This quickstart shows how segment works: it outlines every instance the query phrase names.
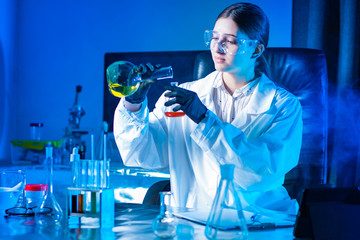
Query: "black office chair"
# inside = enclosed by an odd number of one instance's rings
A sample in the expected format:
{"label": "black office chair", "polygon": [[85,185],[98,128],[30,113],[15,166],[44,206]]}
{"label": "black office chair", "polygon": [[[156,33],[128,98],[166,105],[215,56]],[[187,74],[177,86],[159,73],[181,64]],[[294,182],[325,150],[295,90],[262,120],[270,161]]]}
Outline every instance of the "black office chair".
{"label": "black office chair", "polygon": [[158,182],[157,182],[150,186],[150,187],[147,191],[142,203],[143,204],[160,205],[160,192],[166,191],[170,191],[171,189],[169,180],[163,180]]}

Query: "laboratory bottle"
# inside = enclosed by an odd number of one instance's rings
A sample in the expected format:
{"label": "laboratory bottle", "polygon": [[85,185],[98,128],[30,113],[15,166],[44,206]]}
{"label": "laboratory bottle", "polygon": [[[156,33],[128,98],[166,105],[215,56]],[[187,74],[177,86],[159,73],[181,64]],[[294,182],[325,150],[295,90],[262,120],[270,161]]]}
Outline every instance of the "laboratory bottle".
{"label": "laboratory bottle", "polygon": [[[147,79],[142,79],[141,74],[138,67],[132,63],[127,61],[117,61],[108,66],[106,70],[107,80],[108,86],[110,93],[116,97],[123,97],[131,95],[135,93],[139,87],[141,82]],[[152,76],[149,78],[156,80],[161,80],[171,78],[173,77],[173,72],[171,66],[167,67],[163,67],[153,72]]]}
{"label": "laboratory bottle", "polygon": [[46,183],[47,183],[46,187],[45,194],[41,200],[39,205],[35,211],[35,220],[37,225],[48,227],[61,227],[63,219],[63,212],[53,193],[53,148],[51,144],[47,144],[45,148],[46,152],[46,157],[44,163],[45,163],[46,179]]}
{"label": "laboratory bottle", "polygon": [[30,123],[30,139],[36,141],[40,141],[41,139],[41,130],[44,125],[42,124],[44,123]]}
{"label": "laboratory bottle", "polygon": [[173,216],[171,208],[171,196],[172,196],[171,192],[160,192],[160,212],[157,216],[153,221],[152,228],[155,235],[160,238],[171,238],[175,237],[177,228],[177,221],[175,217]]}
{"label": "laboratory bottle", "polygon": [[220,166],[221,177],[217,191],[214,199],[212,205],[207,222],[205,230],[205,234],[208,239],[246,239],[248,234],[248,230],[244,216],[242,207],[239,196],[234,186],[233,180],[234,174],[234,170],[235,166],[232,164],[225,164]]}
{"label": "laboratory bottle", "polygon": [[31,208],[38,207],[41,200],[45,193],[45,185],[43,184],[26,184],[25,189],[26,203],[27,201],[26,206],[27,208]]}
{"label": "laboratory bottle", "polygon": [[74,147],[70,156],[70,161],[72,165],[72,177],[73,187],[79,187],[81,186],[80,179],[80,172],[81,174],[80,167],[80,163],[81,165],[80,159],[80,155],[78,151],[78,147]]}

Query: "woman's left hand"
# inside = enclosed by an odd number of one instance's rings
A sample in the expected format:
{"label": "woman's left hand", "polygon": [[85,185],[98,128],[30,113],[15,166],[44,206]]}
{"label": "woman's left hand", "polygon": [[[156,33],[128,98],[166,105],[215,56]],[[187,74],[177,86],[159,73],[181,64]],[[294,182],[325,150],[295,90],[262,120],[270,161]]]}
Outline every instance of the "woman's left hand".
{"label": "woman's left hand", "polygon": [[201,101],[196,93],[186,89],[174,86],[165,86],[165,89],[170,91],[166,93],[165,92],[165,97],[169,97],[172,98],[163,105],[168,106],[170,106],[174,104],[179,104],[178,106],[174,107],[173,111],[176,111],[181,110],[191,119],[196,123],[198,124],[205,116],[207,109],[203,103]]}

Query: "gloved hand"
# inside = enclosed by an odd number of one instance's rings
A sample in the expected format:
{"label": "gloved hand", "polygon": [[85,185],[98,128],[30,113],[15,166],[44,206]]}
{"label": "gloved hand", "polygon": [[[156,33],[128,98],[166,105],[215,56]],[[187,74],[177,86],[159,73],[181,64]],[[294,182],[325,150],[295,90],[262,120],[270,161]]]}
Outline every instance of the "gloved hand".
{"label": "gloved hand", "polygon": [[150,63],[146,63],[148,64],[141,64],[137,66],[137,70],[141,75],[142,81],[137,91],[133,94],[125,97],[125,100],[131,103],[138,104],[136,103],[141,103],[144,101],[147,94],[152,84],[156,82],[156,80],[152,79],[151,78],[152,75],[154,71],[158,70],[161,66],[162,65],[155,65],[155,66]]}
{"label": "gloved hand", "polygon": [[165,89],[169,90],[169,92],[165,93],[165,97],[169,97],[173,98],[171,99],[164,104],[166,106],[170,106],[174,104],[179,104],[178,106],[174,107],[173,111],[176,111],[181,110],[191,119],[197,124],[204,118],[207,111],[207,109],[203,103],[200,100],[197,94],[196,93],[186,89],[174,86],[165,86]]}

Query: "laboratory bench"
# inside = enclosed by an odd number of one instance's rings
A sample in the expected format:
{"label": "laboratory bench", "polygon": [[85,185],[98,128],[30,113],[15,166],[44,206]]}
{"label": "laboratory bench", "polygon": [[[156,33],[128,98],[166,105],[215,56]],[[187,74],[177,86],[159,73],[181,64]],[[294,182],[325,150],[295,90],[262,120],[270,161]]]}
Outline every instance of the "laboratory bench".
{"label": "laboratory bench", "polygon": [[[0,239],[5,239],[9,240],[16,239],[24,239],[28,240],[37,239],[104,239],[108,240],[117,239],[130,239],[143,240],[158,239],[152,231],[152,221],[159,213],[159,206],[129,203],[115,203],[115,218],[114,227],[108,228],[99,228],[99,227],[68,225],[60,229],[44,229],[36,225],[34,217],[1,217],[0,222]],[[252,240],[259,240],[264,239],[279,240],[294,239],[293,234],[293,227],[268,230],[250,231],[247,239]],[[192,236],[189,231],[179,232],[174,239],[191,239],[198,240],[206,239],[204,234],[205,226],[183,219],[178,218],[178,225],[186,229],[191,229]]]}
{"label": "laboratory bench", "polygon": [[[47,229],[36,225],[34,216],[6,216],[1,208],[0,219],[0,239],[24,239],[28,240],[35,239],[133,239],[139,240],[144,239],[157,239],[152,230],[152,221],[159,213],[159,206],[153,205],[141,204],[148,188],[156,182],[169,179],[169,174],[137,168],[125,167],[114,162],[110,168],[110,189],[113,190],[114,208],[106,208],[112,210],[114,219],[112,227],[101,226],[99,218],[89,218],[85,221],[80,222],[75,220],[73,216],[67,217],[68,210],[67,199],[69,199],[69,190],[74,191],[72,184],[72,175],[70,166],[54,165],[54,194],[62,209],[67,223],[60,229],[51,228]],[[247,239],[294,239],[292,227],[274,229],[258,231],[250,231]],[[24,170],[26,173],[26,183],[37,183],[42,180],[44,173],[44,168],[40,165],[8,165],[6,166],[0,166],[0,170]],[[192,238],[190,235],[178,234],[175,239],[206,239],[204,234],[205,226],[202,224],[180,218],[178,218],[179,225],[193,231]]]}

